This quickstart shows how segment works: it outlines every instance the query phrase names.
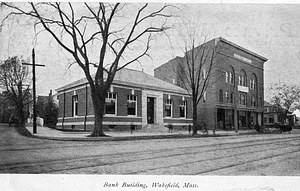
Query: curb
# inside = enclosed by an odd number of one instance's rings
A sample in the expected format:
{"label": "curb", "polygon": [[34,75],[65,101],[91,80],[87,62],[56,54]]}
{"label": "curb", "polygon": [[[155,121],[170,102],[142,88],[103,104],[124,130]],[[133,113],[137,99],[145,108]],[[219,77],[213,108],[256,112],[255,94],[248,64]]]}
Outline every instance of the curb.
{"label": "curb", "polygon": [[32,133],[32,137],[42,139],[54,140],[59,141],[73,141],[92,142],[112,141],[131,141],[140,140],[159,139],[171,139],[175,138],[179,139],[186,138],[201,138],[216,137],[220,137],[235,136],[235,134],[230,135],[228,134],[223,135],[219,134],[215,135],[206,135],[198,134],[193,136],[191,135],[176,134],[170,135],[152,135],[138,136],[118,137],[86,137],[82,138],[68,137],[55,137],[41,136],[33,135]]}

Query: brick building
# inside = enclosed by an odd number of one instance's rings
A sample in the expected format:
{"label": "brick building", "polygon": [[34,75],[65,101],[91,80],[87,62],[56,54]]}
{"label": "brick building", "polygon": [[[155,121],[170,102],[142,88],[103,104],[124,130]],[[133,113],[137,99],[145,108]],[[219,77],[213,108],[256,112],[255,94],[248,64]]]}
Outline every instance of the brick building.
{"label": "brick building", "polygon": [[[267,60],[267,59],[242,47],[230,42],[225,39],[220,37],[207,42],[196,48],[206,48],[214,51],[214,56],[212,57],[214,65],[211,72],[210,81],[214,82],[208,86],[202,99],[198,105],[198,124],[205,122],[210,130],[215,128],[224,130],[237,129],[243,129],[248,128],[256,124],[263,125],[264,97],[264,73],[263,65]],[[161,79],[183,87],[183,82],[178,77],[178,64],[182,64],[186,58],[184,57],[177,57],[162,65],[154,70],[154,76]],[[207,72],[207,67],[203,67],[203,73]]]}
{"label": "brick building", "polygon": [[[186,90],[182,88],[166,82],[140,71],[132,70],[125,68],[117,72],[109,92],[107,93],[105,109],[106,113],[103,122],[105,130],[111,129],[118,130],[129,130],[133,124],[136,129],[146,128],[155,129],[163,129],[171,123],[175,128],[180,128],[188,126],[192,121],[191,100]],[[89,85],[85,78],[57,89],[57,94],[59,106],[59,115],[57,128],[91,131],[94,126],[94,118],[93,105]]]}

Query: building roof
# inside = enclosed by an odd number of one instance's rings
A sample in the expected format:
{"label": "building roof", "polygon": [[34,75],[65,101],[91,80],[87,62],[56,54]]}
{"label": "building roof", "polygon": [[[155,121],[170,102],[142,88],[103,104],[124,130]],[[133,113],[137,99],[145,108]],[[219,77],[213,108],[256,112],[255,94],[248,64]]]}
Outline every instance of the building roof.
{"label": "building roof", "polygon": [[[184,89],[180,87],[164,81],[145,73],[144,72],[131,69],[123,68],[117,72],[115,76],[112,84],[129,86],[146,89],[158,90],[170,92],[174,92],[184,94],[188,94],[188,92]],[[83,78],[81,79],[66,85],[55,90],[58,92],[69,89],[88,83],[87,78]]]}
{"label": "building roof", "polygon": [[247,49],[242,47],[227,40],[221,37],[218,37],[220,38],[216,38],[219,40],[235,47],[248,53],[258,58],[259,58],[265,62],[268,60],[268,59],[253,52]]}

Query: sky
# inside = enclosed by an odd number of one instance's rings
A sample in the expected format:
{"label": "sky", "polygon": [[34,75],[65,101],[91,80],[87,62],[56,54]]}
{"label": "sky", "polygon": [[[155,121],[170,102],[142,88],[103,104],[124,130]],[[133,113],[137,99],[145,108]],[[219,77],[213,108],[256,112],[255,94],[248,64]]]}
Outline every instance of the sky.
{"label": "sky", "polygon": [[[180,16],[178,17],[169,19],[168,23],[171,27],[174,23],[177,23],[179,18],[184,18],[196,24],[199,29],[203,29],[208,32],[209,40],[218,37],[222,37],[232,42],[268,59],[264,66],[265,99],[268,99],[269,95],[268,89],[276,83],[286,83],[296,85],[300,87],[300,65],[299,61],[300,57],[300,4],[237,4],[219,3],[207,4],[203,3],[191,4],[183,4],[179,4],[180,11],[176,12]],[[85,76],[79,66],[73,65],[69,68],[70,60],[71,56],[66,52],[45,32],[40,33],[36,39],[32,25],[22,18],[18,18],[18,20],[13,22],[6,22],[0,32],[0,60],[4,60],[13,56],[21,56],[31,62],[31,51],[34,46],[36,53],[36,63],[44,64],[46,67],[40,67],[36,69],[37,77],[37,93],[40,95],[47,95],[51,89],[54,90],[64,85]],[[141,70],[153,76],[154,68],[158,67],[174,57],[183,55],[181,39],[183,39],[171,30],[167,37],[161,34],[156,40],[152,42],[150,51],[151,59],[147,58],[142,59],[140,63],[136,63],[128,67],[134,69]],[[2,20],[7,12],[1,10],[0,19]]]}

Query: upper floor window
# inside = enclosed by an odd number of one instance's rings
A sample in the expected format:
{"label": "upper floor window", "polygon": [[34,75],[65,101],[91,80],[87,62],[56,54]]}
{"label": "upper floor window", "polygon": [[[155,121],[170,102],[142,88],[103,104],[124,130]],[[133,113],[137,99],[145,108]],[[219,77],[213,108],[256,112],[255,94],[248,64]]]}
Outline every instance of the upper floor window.
{"label": "upper floor window", "polygon": [[226,83],[229,83],[229,72],[226,71],[226,80],[225,78]]}
{"label": "upper floor window", "polygon": [[233,92],[225,92],[226,103],[233,103]]}
{"label": "upper floor window", "polygon": [[226,103],[229,103],[230,99],[229,96],[229,92],[226,91],[225,93]]}
{"label": "upper floor window", "polygon": [[180,118],[186,118],[186,105],[187,105],[186,101],[181,101],[179,106],[180,108]]}
{"label": "upper floor window", "polygon": [[172,100],[171,99],[167,99],[166,101],[165,99],[165,117],[172,117]]}
{"label": "upper floor window", "polygon": [[241,74],[239,76],[239,85],[242,86],[247,86],[246,81],[246,74],[244,70],[241,70]]}
{"label": "upper floor window", "polygon": [[229,71],[226,71],[226,83],[233,84],[234,84],[234,71],[232,67],[230,67]]}
{"label": "upper floor window", "polygon": [[116,105],[117,100],[117,96],[116,93],[114,93],[108,92],[106,96],[105,103],[105,114],[112,115],[116,115],[117,107],[117,103]]}
{"label": "upper floor window", "polygon": [[264,110],[264,112],[269,112],[269,107],[265,107]]}
{"label": "upper floor window", "polygon": [[226,83],[233,84],[234,84],[234,82],[233,73],[231,72],[226,72]]}
{"label": "upper floor window", "polygon": [[172,80],[172,83],[176,85],[176,79],[174,77]]}
{"label": "upper floor window", "polygon": [[219,100],[222,104],[223,100],[223,90],[219,90]]}
{"label": "upper floor window", "polygon": [[136,109],[137,111],[137,96],[133,95],[127,95],[127,115],[137,116],[136,115],[137,113]]}
{"label": "upper floor window", "polygon": [[203,70],[202,68],[202,73],[203,79],[206,79],[207,77],[207,72],[205,68]]}
{"label": "upper floor window", "polygon": [[78,95],[74,95],[73,97],[72,95],[72,116],[75,117],[73,116],[78,116]]}
{"label": "upper floor window", "polygon": [[256,98],[257,97],[253,96],[251,98],[251,106],[255,106],[254,107],[257,105],[256,102]]}
{"label": "upper floor window", "polygon": [[229,75],[229,82],[230,84],[234,84],[234,76],[232,72],[230,72]]}
{"label": "upper floor window", "polygon": [[257,80],[255,79],[257,79],[255,74],[252,74],[250,81],[250,89],[257,89]]}
{"label": "upper floor window", "polygon": [[204,91],[203,96],[203,103],[207,102],[206,101],[206,91]]}
{"label": "upper floor window", "polygon": [[240,93],[239,96],[239,104],[242,105],[246,106],[246,100],[247,102],[246,98],[246,94],[242,93]]}

